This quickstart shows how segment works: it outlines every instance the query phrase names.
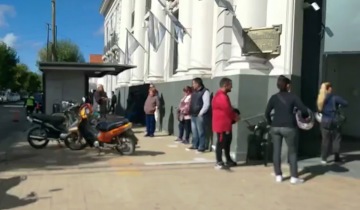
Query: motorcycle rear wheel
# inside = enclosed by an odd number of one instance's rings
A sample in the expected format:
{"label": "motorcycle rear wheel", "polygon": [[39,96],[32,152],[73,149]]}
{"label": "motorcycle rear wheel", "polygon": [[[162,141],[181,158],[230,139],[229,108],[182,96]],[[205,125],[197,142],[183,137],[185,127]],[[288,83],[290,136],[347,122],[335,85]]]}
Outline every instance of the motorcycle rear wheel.
{"label": "motorcycle rear wheel", "polygon": [[[50,140],[47,139],[47,135],[46,130],[43,129],[39,127],[32,127],[28,132],[27,139],[31,147],[35,148],[36,149],[41,149],[45,148],[48,144]],[[44,140],[38,140],[30,137],[33,136],[38,136],[33,134],[34,133],[37,131],[40,131],[40,133],[44,133]],[[35,141],[40,142],[44,142],[41,144],[36,144]]]}
{"label": "motorcycle rear wheel", "polygon": [[135,147],[136,141],[136,137],[133,135],[122,135],[117,138],[118,143],[115,148],[120,154],[129,156],[134,154],[136,146]]}
{"label": "motorcycle rear wheel", "polygon": [[87,143],[85,142],[84,144],[82,141],[82,136],[77,134],[78,133],[72,133],[67,136],[67,137],[64,141],[65,145],[71,150],[82,150],[86,148],[87,147]]}

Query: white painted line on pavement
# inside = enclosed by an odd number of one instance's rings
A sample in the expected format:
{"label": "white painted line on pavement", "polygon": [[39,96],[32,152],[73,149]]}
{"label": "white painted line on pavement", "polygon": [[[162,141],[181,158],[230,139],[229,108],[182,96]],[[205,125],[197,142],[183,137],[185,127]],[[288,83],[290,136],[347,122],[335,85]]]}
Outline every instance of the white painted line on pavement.
{"label": "white painted line on pavement", "polygon": [[194,161],[202,162],[205,161],[209,161],[207,159],[203,158],[194,158]]}
{"label": "white painted line on pavement", "polygon": [[206,160],[202,161],[181,161],[165,162],[148,162],[143,164],[150,166],[169,165],[180,165],[191,164],[208,163],[214,163],[217,161],[213,160]]}
{"label": "white painted line on pavement", "polygon": [[177,145],[168,145],[168,147],[173,148],[175,148],[179,146]]}
{"label": "white painted line on pavement", "polygon": [[22,108],[25,106],[19,105],[3,105],[4,108]]}

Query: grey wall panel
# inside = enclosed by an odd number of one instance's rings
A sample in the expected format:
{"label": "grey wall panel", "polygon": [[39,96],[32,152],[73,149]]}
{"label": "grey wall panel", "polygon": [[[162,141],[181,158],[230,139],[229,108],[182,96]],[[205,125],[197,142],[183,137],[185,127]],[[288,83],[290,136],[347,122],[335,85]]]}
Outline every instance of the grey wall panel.
{"label": "grey wall panel", "polygon": [[83,72],[71,71],[51,71],[46,73],[46,113],[51,115],[52,111],[52,105],[55,103],[59,103],[63,100],[72,100],[80,102],[85,93],[85,77]]}

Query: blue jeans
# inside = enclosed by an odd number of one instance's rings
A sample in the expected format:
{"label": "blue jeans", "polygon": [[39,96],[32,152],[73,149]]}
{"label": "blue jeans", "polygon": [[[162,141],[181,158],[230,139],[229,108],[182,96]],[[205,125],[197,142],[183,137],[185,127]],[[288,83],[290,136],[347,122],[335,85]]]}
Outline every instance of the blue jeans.
{"label": "blue jeans", "polygon": [[192,115],[191,119],[192,143],[193,147],[198,149],[199,150],[205,150],[206,139],[205,132],[205,126],[204,117],[193,117]]}
{"label": "blue jeans", "polygon": [[154,114],[147,114],[146,117],[146,127],[147,135],[151,135],[150,136],[154,135],[155,129],[156,124]]}

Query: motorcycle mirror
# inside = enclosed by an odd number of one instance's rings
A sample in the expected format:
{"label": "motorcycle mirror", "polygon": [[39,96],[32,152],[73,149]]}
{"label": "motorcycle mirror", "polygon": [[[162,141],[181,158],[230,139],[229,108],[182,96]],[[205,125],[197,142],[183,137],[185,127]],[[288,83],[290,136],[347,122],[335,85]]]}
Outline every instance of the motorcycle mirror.
{"label": "motorcycle mirror", "polygon": [[82,101],[85,102],[85,97],[82,97]]}

